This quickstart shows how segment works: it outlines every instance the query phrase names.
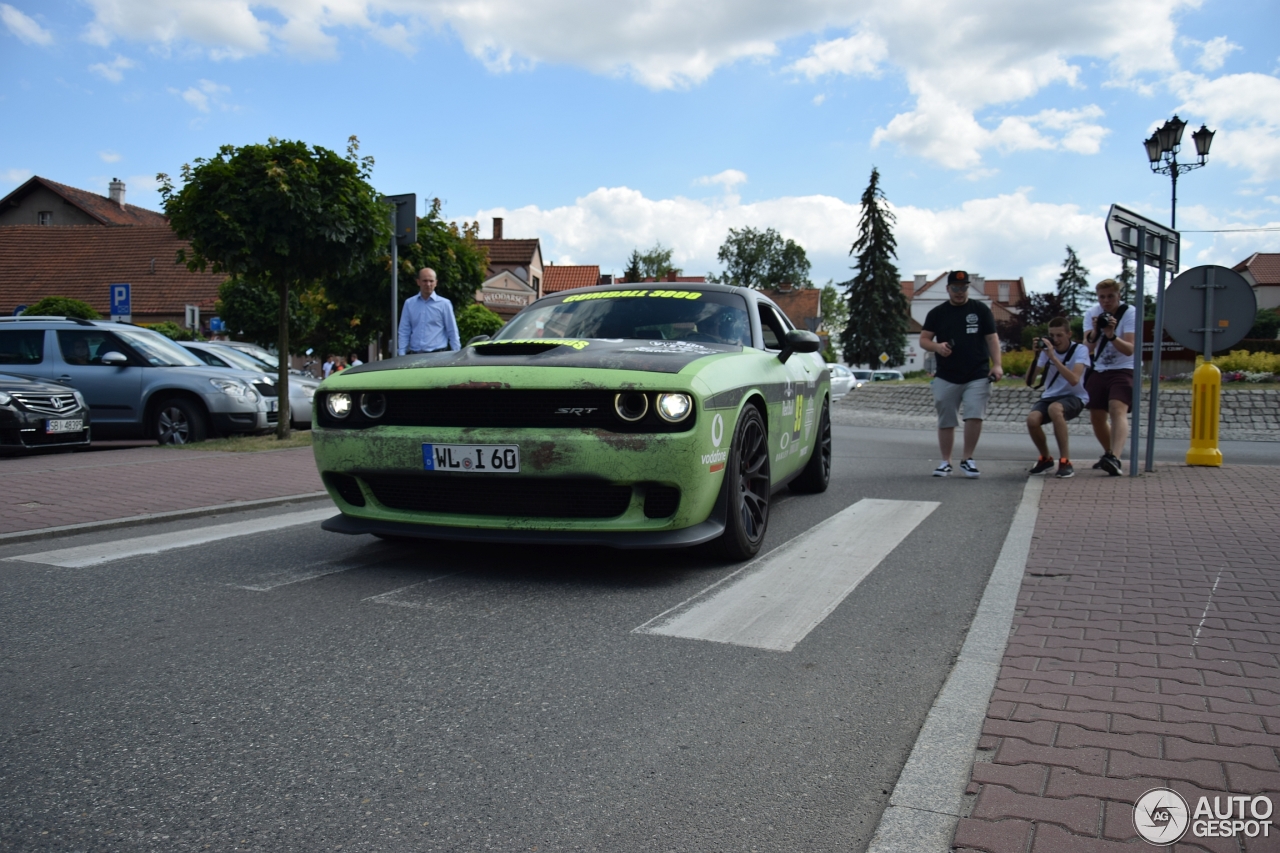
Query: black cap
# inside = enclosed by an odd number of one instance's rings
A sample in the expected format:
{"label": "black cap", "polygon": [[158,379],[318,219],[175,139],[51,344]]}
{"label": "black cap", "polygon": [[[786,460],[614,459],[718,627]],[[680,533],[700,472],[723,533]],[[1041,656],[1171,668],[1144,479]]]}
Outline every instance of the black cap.
{"label": "black cap", "polygon": [[970,278],[967,272],[963,270],[952,270],[948,276],[948,285],[959,283],[967,285],[970,283]]}

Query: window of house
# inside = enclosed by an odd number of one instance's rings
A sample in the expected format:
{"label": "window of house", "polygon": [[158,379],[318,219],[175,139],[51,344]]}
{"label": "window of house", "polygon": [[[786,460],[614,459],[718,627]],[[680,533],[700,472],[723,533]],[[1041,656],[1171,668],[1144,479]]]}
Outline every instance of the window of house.
{"label": "window of house", "polygon": [[1006,282],[998,283],[998,301],[1002,303],[1008,303],[1010,298],[1010,283]]}
{"label": "window of house", "polygon": [[39,211],[37,217],[37,224],[43,226],[52,225],[52,217],[53,219],[52,211]]}

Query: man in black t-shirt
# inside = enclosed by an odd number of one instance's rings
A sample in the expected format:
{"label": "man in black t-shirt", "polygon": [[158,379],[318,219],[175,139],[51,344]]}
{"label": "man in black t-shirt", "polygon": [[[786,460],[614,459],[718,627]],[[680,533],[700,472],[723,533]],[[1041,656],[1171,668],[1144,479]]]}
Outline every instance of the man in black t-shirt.
{"label": "man in black t-shirt", "polygon": [[980,436],[992,382],[1002,378],[1001,353],[992,312],[986,305],[969,299],[970,276],[962,269],[949,273],[947,286],[949,301],[932,308],[926,316],[920,338],[920,348],[936,354],[937,367],[932,386],[938,418],[938,438],[942,461],[933,472],[934,477],[948,477],[952,470],[951,461],[959,410],[963,407],[965,421],[961,470],[967,478],[978,478],[979,472],[972,458]]}

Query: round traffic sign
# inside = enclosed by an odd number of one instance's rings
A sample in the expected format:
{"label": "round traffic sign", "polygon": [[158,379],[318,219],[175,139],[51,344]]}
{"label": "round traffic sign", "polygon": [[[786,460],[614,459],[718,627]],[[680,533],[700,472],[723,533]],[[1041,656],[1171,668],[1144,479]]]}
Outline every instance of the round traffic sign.
{"label": "round traffic sign", "polygon": [[[1164,331],[1184,346],[1199,353],[1205,350],[1205,328],[1212,329],[1210,347],[1211,351],[1222,351],[1240,342],[1252,327],[1256,316],[1257,308],[1255,292],[1241,275],[1225,267],[1212,265],[1205,265],[1186,270],[1175,278],[1165,294]],[[1206,295],[1212,283],[1211,315],[1206,317],[1206,308],[1210,301]]]}

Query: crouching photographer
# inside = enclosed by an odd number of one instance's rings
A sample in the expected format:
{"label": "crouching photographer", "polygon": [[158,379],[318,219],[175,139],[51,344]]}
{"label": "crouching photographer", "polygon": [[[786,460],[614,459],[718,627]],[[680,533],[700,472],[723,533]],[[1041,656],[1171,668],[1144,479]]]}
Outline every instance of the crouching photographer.
{"label": "crouching photographer", "polygon": [[1028,432],[1039,453],[1038,460],[1030,470],[1032,475],[1045,473],[1055,465],[1049,451],[1044,424],[1051,420],[1059,454],[1056,478],[1074,477],[1074,469],[1070,460],[1068,423],[1082,412],[1089,395],[1085,389],[1084,374],[1090,363],[1090,354],[1083,345],[1072,341],[1069,321],[1063,317],[1055,317],[1049,322],[1048,337],[1035,340],[1036,358],[1026,377],[1026,384],[1031,388],[1038,373],[1043,369],[1043,393],[1027,417]]}

